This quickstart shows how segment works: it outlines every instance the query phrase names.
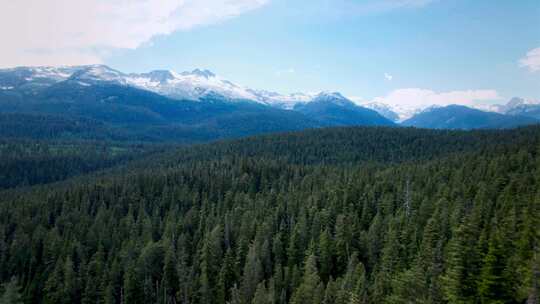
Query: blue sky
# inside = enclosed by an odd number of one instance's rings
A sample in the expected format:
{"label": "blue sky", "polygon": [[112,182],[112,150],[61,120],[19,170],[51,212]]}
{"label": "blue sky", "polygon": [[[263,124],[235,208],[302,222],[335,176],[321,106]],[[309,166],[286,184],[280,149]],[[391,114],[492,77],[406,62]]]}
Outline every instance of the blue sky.
{"label": "blue sky", "polygon": [[[518,62],[528,51],[540,46],[540,4],[537,0],[529,1],[433,1],[425,4],[384,7],[369,6],[369,1],[325,0],[274,0],[258,9],[224,22],[155,38],[152,42],[134,50],[121,51],[107,59],[106,63],[121,70],[142,71],[158,68],[168,68],[181,71],[197,68],[207,68],[236,82],[252,87],[287,92],[329,90],[342,92],[349,96],[372,98],[400,88],[424,88],[439,92],[462,90],[495,89],[503,97],[521,96],[540,99],[540,75],[520,66]],[[392,76],[391,80],[385,78],[385,73]]]}
{"label": "blue sky", "polygon": [[23,0],[9,3],[0,19],[7,23],[12,18],[29,20],[25,32],[13,34],[11,30],[0,32],[9,41],[12,37],[14,48],[1,51],[0,65],[74,64],[100,62],[126,72],[139,72],[157,69],[172,69],[178,71],[205,68],[242,85],[285,93],[299,92],[338,91],[357,100],[376,100],[385,101],[426,99],[427,103],[448,103],[455,99],[466,102],[504,102],[515,95],[540,100],[540,2],[536,0],[229,0],[109,0],[51,0],[46,2]]}

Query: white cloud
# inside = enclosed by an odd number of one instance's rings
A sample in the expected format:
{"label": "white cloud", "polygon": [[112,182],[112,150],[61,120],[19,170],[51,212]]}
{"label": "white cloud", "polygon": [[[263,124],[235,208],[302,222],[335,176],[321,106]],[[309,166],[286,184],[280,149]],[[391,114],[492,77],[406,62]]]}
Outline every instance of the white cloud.
{"label": "white cloud", "polygon": [[386,80],[391,81],[393,78],[393,76],[387,73],[384,73],[384,76]]}
{"label": "white cloud", "polygon": [[99,0],[19,0],[3,2],[0,12],[0,37],[2,37],[2,46],[0,50],[0,66],[55,64],[70,64],[94,62],[100,62],[105,52],[115,49],[134,49],[149,41],[154,37],[160,35],[167,35],[180,30],[188,30],[198,26],[218,23],[237,16],[266,4],[270,0]]}
{"label": "white cloud", "polygon": [[365,100],[354,99],[355,102],[359,104],[381,103],[389,106],[400,116],[400,120],[407,119],[419,111],[431,106],[446,106],[451,104],[455,104],[478,108],[485,108],[489,105],[501,100],[501,98],[496,90],[471,90],[459,91],[437,92],[428,89],[412,88],[396,89],[385,96],[374,98],[370,100]]}
{"label": "white cloud", "polygon": [[522,58],[519,62],[520,66],[528,68],[531,72],[536,72],[540,71],[540,47],[529,51],[524,58]]}
{"label": "white cloud", "polygon": [[380,102],[391,105],[401,106],[424,107],[433,105],[444,106],[452,104],[456,104],[473,106],[482,103],[499,100],[500,98],[496,90],[472,90],[460,91],[436,92],[431,90],[415,88],[406,88],[392,91],[387,95],[383,97],[376,97],[371,101]]}

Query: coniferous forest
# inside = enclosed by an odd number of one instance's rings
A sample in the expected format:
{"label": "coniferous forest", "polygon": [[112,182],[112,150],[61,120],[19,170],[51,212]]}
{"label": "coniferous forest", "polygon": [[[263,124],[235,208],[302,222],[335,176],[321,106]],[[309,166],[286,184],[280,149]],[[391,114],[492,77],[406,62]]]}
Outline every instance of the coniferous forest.
{"label": "coniferous forest", "polygon": [[286,304],[427,303],[540,303],[540,127],[534,126],[509,130],[452,131],[405,128],[332,128],[261,136],[189,146],[107,142],[33,140],[0,140],[0,303],[93,303]]}

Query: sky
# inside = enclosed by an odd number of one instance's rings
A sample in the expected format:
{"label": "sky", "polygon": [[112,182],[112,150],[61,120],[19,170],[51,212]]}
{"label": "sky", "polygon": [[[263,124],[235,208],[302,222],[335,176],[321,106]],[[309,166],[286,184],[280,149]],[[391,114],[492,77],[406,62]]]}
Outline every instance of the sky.
{"label": "sky", "polygon": [[514,96],[540,101],[540,1],[534,0],[218,0],[0,0],[4,2],[0,11],[0,34],[2,41],[0,52],[0,67],[48,65],[70,65],[102,63],[125,72],[142,72],[158,69],[181,71],[204,68],[241,85],[285,93],[302,92],[337,91],[360,103],[371,102],[420,106],[435,104],[444,105],[453,103],[469,105],[504,103]]}

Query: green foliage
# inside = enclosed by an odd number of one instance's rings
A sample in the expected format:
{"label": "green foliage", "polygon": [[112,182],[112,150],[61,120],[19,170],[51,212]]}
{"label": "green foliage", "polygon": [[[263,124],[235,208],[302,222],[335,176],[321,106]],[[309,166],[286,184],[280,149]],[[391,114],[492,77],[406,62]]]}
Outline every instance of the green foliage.
{"label": "green foliage", "polygon": [[291,304],[318,304],[322,302],[323,296],[323,286],[319,277],[316,262],[316,258],[312,253],[307,259],[304,266],[304,274],[301,283],[293,295],[291,300]]}
{"label": "green foliage", "polygon": [[6,140],[0,139],[0,190],[3,189],[49,183],[63,180],[80,175],[87,174],[99,170],[112,167],[148,155],[151,151],[160,149],[157,145],[130,144],[106,142],[43,141],[25,140]]}
{"label": "green foliage", "polygon": [[148,157],[99,174],[84,175],[58,183],[4,191],[0,197],[0,276],[2,300],[29,303],[183,303],[254,304],[323,303],[327,304],[374,303],[537,303],[540,265],[540,128],[532,127],[512,131],[468,132],[425,131],[410,129],[337,129],[269,136],[181,148]]}
{"label": "green foliage", "polygon": [[0,297],[0,304],[22,304],[23,302],[22,297],[20,292],[20,288],[15,277],[13,277],[10,281],[2,285],[3,292]]}

